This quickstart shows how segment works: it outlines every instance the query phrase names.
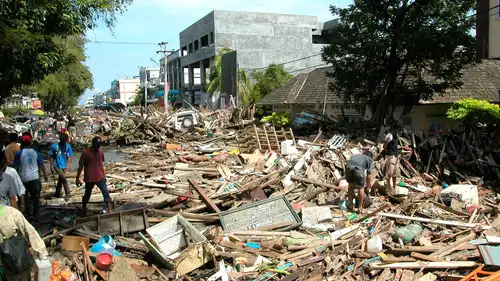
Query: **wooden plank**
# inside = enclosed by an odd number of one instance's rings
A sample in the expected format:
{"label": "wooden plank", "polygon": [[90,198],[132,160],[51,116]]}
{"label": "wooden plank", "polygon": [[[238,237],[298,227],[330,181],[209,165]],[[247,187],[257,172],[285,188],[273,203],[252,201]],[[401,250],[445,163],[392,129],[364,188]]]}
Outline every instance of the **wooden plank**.
{"label": "wooden plank", "polygon": [[419,260],[434,262],[443,262],[446,261],[440,258],[426,255],[414,252],[412,252],[411,254],[411,258],[412,257]]}
{"label": "wooden plank", "polygon": [[465,223],[458,221],[447,221],[443,220],[431,219],[416,217],[407,216],[395,214],[385,213],[380,213],[377,215],[390,218],[401,219],[406,219],[414,221],[418,221],[426,223],[438,224],[445,225],[460,227],[469,228],[474,228],[478,227],[482,229],[482,230],[486,230],[492,228],[491,226],[487,226],[479,224]]}
{"label": "wooden plank", "polygon": [[256,125],[255,124],[253,125],[254,129],[255,137],[257,140],[259,150],[262,150],[262,147],[260,141],[259,136]]}
{"label": "wooden plank", "polygon": [[189,179],[188,180],[188,181],[191,186],[199,195],[201,200],[213,211],[217,213],[220,213],[220,210],[215,204],[206,194],[203,189],[196,184],[193,180]]}
{"label": "wooden plank", "polygon": [[271,144],[268,136],[267,131],[264,125],[263,124],[263,128],[265,136],[266,141],[268,145],[269,150],[271,150]]}
{"label": "wooden plank", "polygon": [[431,254],[430,256],[437,257],[442,257],[447,255],[457,250],[468,243],[468,242],[476,237],[476,233],[470,233],[470,234],[445,247],[443,247],[437,251]]}
{"label": "wooden plank", "polygon": [[276,135],[276,131],[273,125],[272,129],[273,127],[273,131],[277,146],[278,146],[278,152],[280,152],[280,147],[281,149],[280,145],[280,141],[279,143],[278,136]]}
{"label": "wooden plank", "polygon": [[407,262],[401,263],[385,264],[378,262],[371,263],[370,266],[373,269],[387,269],[385,268],[394,269],[402,268],[407,269],[420,269],[425,267],[427,269],[442,269],[471,268],[479,266],[476,262],[464,261],[454,261],[452,262]]}
{"label": "wooden plank", "polygon": [[321,182],[319,181],[301,177],[293,175],[291,177],[292,180],[299,181],[312,184],[319,186],[325,187],[331,189],[341,190],[345,190],[346,189],[335,185],[330,184]]}

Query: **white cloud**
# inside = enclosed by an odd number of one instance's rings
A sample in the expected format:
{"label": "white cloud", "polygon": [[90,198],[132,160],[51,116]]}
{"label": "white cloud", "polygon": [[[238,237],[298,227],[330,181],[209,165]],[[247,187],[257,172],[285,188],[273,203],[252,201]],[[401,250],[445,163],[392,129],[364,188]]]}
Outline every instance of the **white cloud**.
{"label": "white cloud", "polygon": [[332,17],[329,11],[329,6],[328,2],[319,3],[315,3],[305,0],[276,0],[272,1],[266,0],[254,0],[250,1],[246,0],[184,0],[180,1],[160,0],[137,0],[133,3],[160,9],[163,8],[164,13],[177,16],[181,15],[189,17],[199,18],[213,10],[232,10],[239,11],[260,12],[290,14],[302,14],[306,15],[317,16],[320,21],[330,20]]}

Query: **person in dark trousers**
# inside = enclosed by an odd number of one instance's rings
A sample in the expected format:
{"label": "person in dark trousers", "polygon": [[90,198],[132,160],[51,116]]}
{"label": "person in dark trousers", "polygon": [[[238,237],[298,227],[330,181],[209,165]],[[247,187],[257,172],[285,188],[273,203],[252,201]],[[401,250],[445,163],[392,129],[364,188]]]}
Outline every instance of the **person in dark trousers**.
{"label": "person in dark trousers", "polygon": [[373,169],[373,154],[369,150],[365,150],[362,155],[353,155],[349,160],[346,166],[346,170],[345,174],[346,180],[349,184],[348,189],[348,209],[352,211],[354,210],[354,202],[355,192],[358,188],[358,209],[359,213],[363,213],[365,194],[365,187],[371,188],[372,184],[369,176]]}
{"label": "person in dark trousers", "polygon": [[56,191],[55,195],[57,198],[61,198],[61,188],[63,185],[65,192],[65,199],[68,200],[71,195],[66,177],[66,172],[70,172],[71,162],[71,157],[73,156],[73,152],[72,148],[70,144],[68,144],[69,136],[64,133],[60,135],[60,142],[51,146],[49,154],[50,154],[50,162],[52,174],[57,173],[58,175],[58,181],[56,187]]}
{"label": "person in dark trousers", "polygon": [[[17,170],[21,180],[26,189],[26,207],[25,214],[28,218],[32,216],[36,217],[38,213],[41,190],[40,171],[42,172],[46,182],[48,179],[43,158],[32,146],[32,141],[31,137],[27,135],[23,135],[21,138],[21,150],[16,153],[14,160],[13,165]],[[33,209],[31,209],[30,203],[33,203]]]}
{"label": "person in dark trousers", "polygon": [[101,148],[102,139],[97,136],[92,139],[92,143],[91,147],[84,150],[81,155],[79,162],[79,166],[76,178],[77,187],[82,185],[80,178],[83,169],[84,175],[85,189],[85,193],[82,199],[83,210],[86,215],[87,212],[87,205],[90,199],[94,186],[97,186],[101,190],[104,200],[103,213],[111,212],[110,206],[111,200],[106,182],[106,177],[103,164],[104,160],[104,154]]}

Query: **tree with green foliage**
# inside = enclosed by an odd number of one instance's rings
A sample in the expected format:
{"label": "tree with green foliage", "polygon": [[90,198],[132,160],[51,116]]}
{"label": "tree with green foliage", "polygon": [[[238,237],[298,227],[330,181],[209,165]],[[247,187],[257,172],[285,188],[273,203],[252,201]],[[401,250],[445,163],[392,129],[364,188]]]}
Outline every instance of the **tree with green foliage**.
{"label": "tree with green foliage", "polygon": [[[130,106],[144,106],[145,102],[144,97],[145,92],[145,88],[143,87],[139,87],[136,91],[136,95],[135,95],[133,100],[130,104]],[[148,92],[150,91],[149,89]],[[152,89],[151,91],[153,91]]]}
{"label": "tree with green foliage", "polygon": [[66,52],[65,57],[69,58],[68,63],[56,72],[48,75],[38,83],[37,83],[28,88],[37,94],[42,103],[45,110],[50,111],[56,111],[61,108],[65,110],[78,104],[79,97],[87,90],[92,88],[93,84],[92,74],[84,63],[85,59],[84,51],[85,39],[81,36],[72,36],[65,38],[55,38],[54,41],[59,45],[61,45]]}
{"label": "tree with green foliage", "polygon": [[444,94],[447,89],[461,87],[461,71],[463,67],[474,62],[475,40],[470,31],[475,26],[475,18],[470,15],[476,4],[475,0],[452,1],[446,0],[357,0],[347,8],[330,7],[331,13],[339,18],[338,28],[332,43],[322,50],[322,59],[333,67],[334,71],[328,75],[333,78],[330,87],[334,93],[349,101],[366,101],[376,110],[372,121],[380,127],[389,113],[389,107],[395,108],[398,103],[410,106],[417,104],[420,99],[429,100],[436,94]]}
{"label": "tree with green foliage", "polygon": [[[209,76],[209,83],[207,86],[207,93],[213,94],[219,92],[220,94],[222,87],[222,55],[226,54],[231,52],[232,50],[228,48],[224,48],[215,56],[213,65],[210,69]],[[237,88],[237,92],[239,96],[242,100],[244,105],[246,105],[244,101],[245,101],[250,94],[252,90],[252,85],[245,71],[241,69],[238,69],[237,74],[237,82],[236,80]]]}
{"label": "tree with green foliage", "polygon": [[469,98],[457,101],[453,104],[451,108],[447,111],[447,117],[454,120],[462,121],[467,125],[490,124],[496,124],[500,119],[500,106],[496,104],[493,104],[485,100],[480,100]]}
{"label": "tree with green foliage", "polygon": [[249,97],[249,103],[254,103],[258,101],[264,97],[268,94],[278,89],[293,78],[293,75],[287,72],[282,65],[270,64],[265,70],[261,71],[257,71],[252,73],[252,77],[255,82],[252,89],[252,93]]}
{"label": "tree with green foliage", "polygon": [[278,113],[274,112],[270,115],[266,116],[261,119],[261,121],[265,123],[269,123],[277,127],[283,127],[290,124],[292,120],[288,113]]}
{"label": "tree with green foliage", "polygon": [[56,0],[44,1],[22,0],[1,0],[0,6],[0,103],[12,94],[12,91],[26,85],[31,85],[40,81],[50,74],[57,73],[63,66],[74,63],[74,58],[68,56],[63,44],[59,44],[54,38],[64,38],[74,35],[83,35],[89,29],[96,27],[99,22],[104,22],[108,27],[112,27],[116,19],[117,14],[123,12],[125,7],[133,0]]}

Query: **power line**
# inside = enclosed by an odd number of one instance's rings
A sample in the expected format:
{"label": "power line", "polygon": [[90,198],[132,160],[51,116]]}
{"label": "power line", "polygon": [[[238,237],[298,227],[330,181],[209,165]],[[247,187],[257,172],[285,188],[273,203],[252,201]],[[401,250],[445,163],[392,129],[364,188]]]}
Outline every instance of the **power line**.
{"label": "power line", "polygon": [[291,73],[297,72],[310,69],[315,68],[317,68],[323,66],[328,66],[328,64],[324,63],[325,64],[321,64],[308,67],[300,69],[292,70],[293,71],[289,71],[287,72]]}
{"label": "power line", "polygon": [[158,43],[139,42],[132,42],[114,41],[104,41],[88,40],[87,43],[105,44],[113,44],[130,45],[158,45]]}

